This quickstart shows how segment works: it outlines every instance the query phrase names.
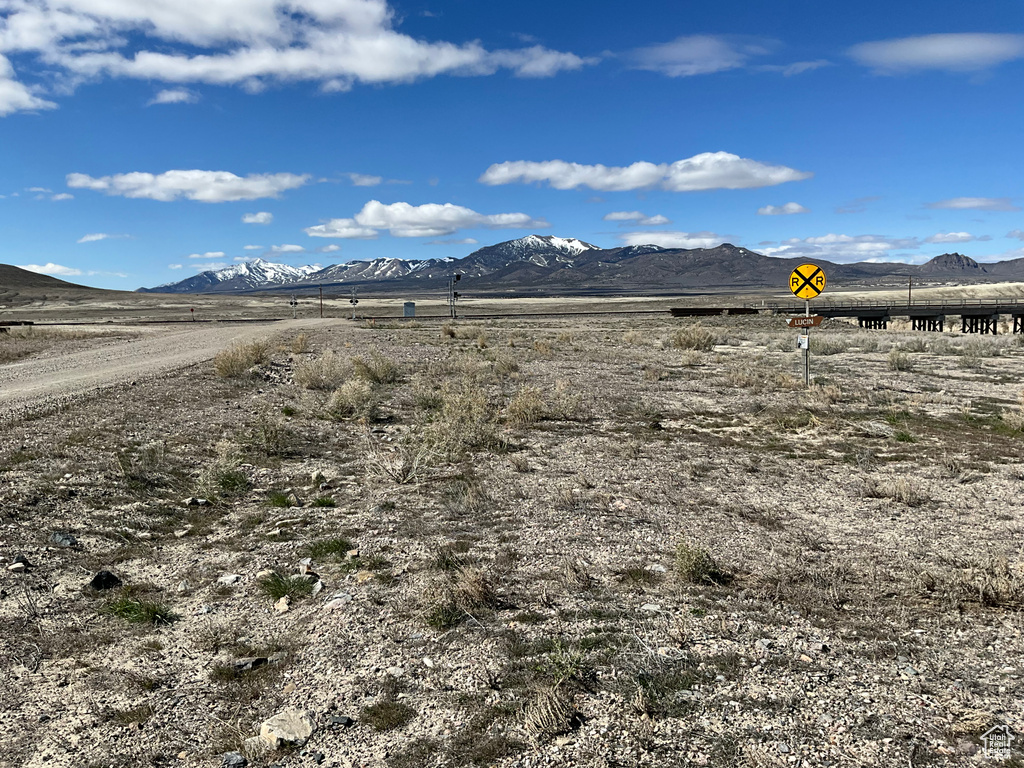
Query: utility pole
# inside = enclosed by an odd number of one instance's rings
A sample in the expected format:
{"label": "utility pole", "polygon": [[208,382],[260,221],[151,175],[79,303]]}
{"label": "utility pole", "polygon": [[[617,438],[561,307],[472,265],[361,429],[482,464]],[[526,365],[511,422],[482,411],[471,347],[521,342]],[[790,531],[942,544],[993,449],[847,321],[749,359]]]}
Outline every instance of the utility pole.
{"label": "utility pole", "polygon": [[319,292],[320,314],[320,318],[323,319],[323,291],[322,284],[319,284]]}
{"label": "utility pole", "polygon": [[461,294],[455,290],[456,284],[461,278],[461,274],[456,274],[448,281],[448,301],[451,319],[457,319],[456,305],[456,301],[460,298]]}
{"label": "utility pole", "polygon": [[912,276],[908,276],[908,306],[912,305]]}

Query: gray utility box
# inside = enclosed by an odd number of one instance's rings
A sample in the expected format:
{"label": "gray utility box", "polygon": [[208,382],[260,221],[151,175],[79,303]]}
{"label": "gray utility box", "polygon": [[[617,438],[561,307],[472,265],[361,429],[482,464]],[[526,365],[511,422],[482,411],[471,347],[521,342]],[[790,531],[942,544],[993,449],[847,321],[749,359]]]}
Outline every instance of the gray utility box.
{"label": "gray utility box", "polygon": [[415,307],[416,307],[415,302],[404,302],[404,317],[409,318],[416,316]]}

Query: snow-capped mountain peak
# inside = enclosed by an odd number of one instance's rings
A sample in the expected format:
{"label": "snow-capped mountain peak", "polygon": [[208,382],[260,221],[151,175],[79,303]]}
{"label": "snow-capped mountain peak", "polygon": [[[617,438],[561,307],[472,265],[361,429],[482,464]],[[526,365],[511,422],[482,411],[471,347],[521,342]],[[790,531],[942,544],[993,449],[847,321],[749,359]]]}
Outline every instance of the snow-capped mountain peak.
{"label": "snow-capped mountain peak", "polygon": [[563,238],[555,236],[530,235],[506,243],[510,250],[519,249],[523,250],[552,249],[562,251],[572,255],[577,255],[588,250],[599,250],[599,247],[574,238]]}

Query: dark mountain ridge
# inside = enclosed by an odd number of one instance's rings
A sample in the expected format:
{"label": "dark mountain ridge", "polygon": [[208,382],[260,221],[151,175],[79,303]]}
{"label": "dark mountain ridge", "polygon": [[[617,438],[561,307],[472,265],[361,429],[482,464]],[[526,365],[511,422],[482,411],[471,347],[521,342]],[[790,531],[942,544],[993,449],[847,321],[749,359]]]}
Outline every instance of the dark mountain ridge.
{"label": "dark mountain ridge", "polygon": [[[474,291],[544,293],[625,292],[670,293],[722,289],[754,289],[785,285],[793,268],[811,259],[771,257],[727,243],[708,249],[666,249],[652,244],[605,249],[575,239],[530,235],[523,238],[483,247],[463,258],[433,259],[419,261],[390,258],[348,262],[321,269],[262,264],[261,271],[273,273],[272,266],[286,277],[260,281],[242,264],[217,272],[206,272],[181,282],[148,290],[152,292],[235,292],[304,289],[314,286],[394,292],[441,289],[455,273],[469,279],[463,286]],[[826,271],[831,284],[895,285],[913,277],[925,282],[979,282],[1003,280],[1024,280],[1024,259],[982,265],[959,253],[939,255],[921,266],[897,262],[857,262],[844,265],[816,258],[812,260]],[[239,271],[247,273],[244,282],[238,278]]]}

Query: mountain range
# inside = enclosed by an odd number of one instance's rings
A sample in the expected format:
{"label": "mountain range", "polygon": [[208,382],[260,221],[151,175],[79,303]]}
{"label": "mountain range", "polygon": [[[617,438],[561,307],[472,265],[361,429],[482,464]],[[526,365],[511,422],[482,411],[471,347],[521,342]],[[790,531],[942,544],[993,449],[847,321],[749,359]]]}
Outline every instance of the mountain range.
{"label": "mountain range", "polygon": [[[454,273],[469,279],[463,286],[468,290],[498,293],[527,292],[545,293],[682,292],[694,290],[746,289],[784,286],[792,269],[808,259],[787,259],[767,256],[728,243],[709,249],[667,249],[652,244],[605,249],[573,238],[531,235],[480,249],[463,258],[411,260],[393,258],[346,262],[322,268],[313,266],[292,267],[258,259],[214,271],[203,272],[182,281],[139,291],[158,293],[232,293],[317,287],[349,287],[377,291],[406,291],[442,288]],[[921,265],[892,262],[863,262],[840,264],[815,259],[833,284],[883,285],[918,278],[922,283],[1008,281],[1024,281],[1024,259],[982,264],[960,253],[943,254]]]}

